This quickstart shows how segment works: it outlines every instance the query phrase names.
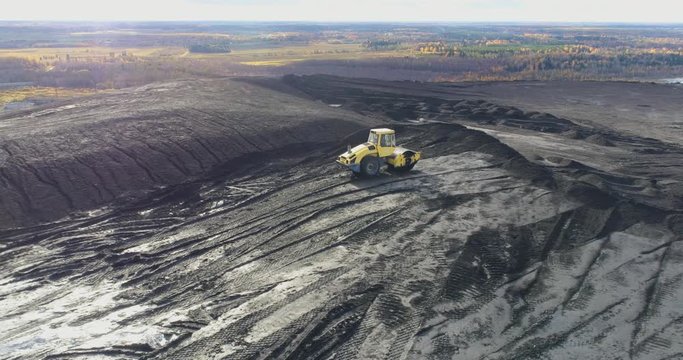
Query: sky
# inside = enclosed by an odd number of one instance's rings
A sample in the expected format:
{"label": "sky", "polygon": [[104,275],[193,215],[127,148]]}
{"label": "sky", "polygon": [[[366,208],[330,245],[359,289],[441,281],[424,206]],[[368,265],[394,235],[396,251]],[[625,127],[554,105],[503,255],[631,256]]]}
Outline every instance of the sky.
{"label": "sky", "polygon": [[0,20],[103,21],[137,21],[156,20],[183,21],[203,20],[246,21],[366,22],[370,21],[393,22],[555,22],[636,22],[659,23],[683,23],[683,0],[475,0],[1,0],[4,6],[0,6]]}

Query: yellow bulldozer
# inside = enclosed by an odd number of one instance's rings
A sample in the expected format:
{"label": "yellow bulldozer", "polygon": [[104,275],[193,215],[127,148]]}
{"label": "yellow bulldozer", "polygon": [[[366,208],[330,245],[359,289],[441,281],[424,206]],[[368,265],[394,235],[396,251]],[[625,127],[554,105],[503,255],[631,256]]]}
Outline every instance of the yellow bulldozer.
{"label": "yellow bulldozer", "polygon": [[378,175],[381,169],[385,164],[389,170],[400,171],[410,171],[421,157],[421,152],[410,150],[402,147],[396,146],[395,131],[391,129],[383,128],[371,129],[367,142],[349,149],[338,157],[337,163],[349,169],[354,173],[370,176]]}

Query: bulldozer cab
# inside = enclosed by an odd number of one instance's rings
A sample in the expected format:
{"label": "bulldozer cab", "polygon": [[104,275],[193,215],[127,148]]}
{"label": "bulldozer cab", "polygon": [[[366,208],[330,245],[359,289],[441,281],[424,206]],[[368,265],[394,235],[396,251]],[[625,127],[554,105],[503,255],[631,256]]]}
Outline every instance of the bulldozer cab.
{"label": "bulldozer cab", "polygon": [[369,143],[371,143],[377,147],[378,155],[380,157],[386,157],[390,155],[394,152],[396,146],[395,135],[394,130],[388,129],[371,129],[368,140]]}

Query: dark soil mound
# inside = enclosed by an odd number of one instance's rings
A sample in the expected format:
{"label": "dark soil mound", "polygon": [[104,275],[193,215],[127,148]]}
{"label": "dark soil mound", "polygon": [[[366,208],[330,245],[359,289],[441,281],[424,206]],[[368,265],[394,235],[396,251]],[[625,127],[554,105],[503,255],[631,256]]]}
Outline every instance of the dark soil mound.
{"label": "dark soil mound", "polygon": [[[649,172],[631,173],[589,161],[594,146],[580,146],[562,137],[496,126],[494,136],[453,122],[458,120],[475,128],[484,121],[556,133],[578,128],[540,112],[523,117],[507,116],[512,109],[481,100],[457,100],[459,92],[441,99],[424,84],[318,77],[291,79],[307,91],[289,89],[292,84],[275,79],[221,80],[158,85],[73,103],[81,108],[53,107],[4,119],[0,156],[0,201],[13,221],[40,221],[48,211],[62,212],[115,197],[108,207],[29,227],[0,230],[0,269],[6,276],[0,284],[0,299],[5,310],[2,349],[8,357],[26,359],[107,357],[161,359],[227,358],[231,359],[472,358],[672,358],[683,352],[679,331],[683,260],[683,188],[675,176],[658,177]],[[332,162],[347,144],[363,143],[371,126],[395,128],[399,144],[423,151],[424,157],[410,173],[384,171],[372,178],[354,178]],[[665,154],[639,158],[652,167],[678,166],[681,153],[669,148]],[[443,113],[452,103],[472,111],[491,112],[480,123]],[[655,149],[656,145],[605,133],[609,140]],[[315,101],[322,97],[344,106],[340,110]],[[407,121],[410,113],[428,120]],[[534,164],[519,154],[530,154]]]}
{"label": "dark soil mound", "polygon": [[58,219],[75,210],[93,209],[123,196],[136,198],[155,188],[183,182],[206,173],[218,166],[228,170],[242,165],[246,155],[273,151],[293,145],[335,143],[348,133],[370,126],[374,121],[342,109],[333,109],[325,105],[246,83],[228,80],[205,80],[152,85],[141,88],[125,90],[113,95],[91,97],[78,101],[0,117],[4,126],[0,136],[0,196],[0,228],[31,224]]}

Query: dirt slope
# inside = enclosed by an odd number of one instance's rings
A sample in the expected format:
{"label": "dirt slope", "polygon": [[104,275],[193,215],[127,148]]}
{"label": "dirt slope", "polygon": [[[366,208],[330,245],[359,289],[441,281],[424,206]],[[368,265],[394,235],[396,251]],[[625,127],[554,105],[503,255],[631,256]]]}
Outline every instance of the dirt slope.
{"label": "dirt slope", "polygon": [[577,82],[525,82],[521,82],[473,83],[468,85],[467,89],[495,102],[503,103],[533,110],[549,112],[587,125],[613,129],[627,134],[648,137],[680,145],[683,137],[683,122],[679,116],[683,102],[683,86],[672,84],[638,83],[632,82],[597,82],[593,81]]}
{"label": "dirt slope", "polygon": [[0,228],[57,220],[76,210],[92,209],[122,197],[137,198],[152,189],[186,181],[194,176],[205,174],[216,166],[246,155],[279,150],[291,146],[302,148],[339,139],[343,135],[358,129],[368,121],[352,113],[337,110],[293,96],[244,83],[227,80],[208,80],[152,85],[107,96],[93,97],[82,101],[0,116]]}
{"label": "dirt slope", "polygon": [[[146,199],[115,204],[96,212],[72,216],[57,223],[0,231],[0,352],[11,358],[298,359],[519,359],[523,358],[652,359],[682,357],[683,310],[678,300],[683,297],[683,214],[677,193],[681,174],[670,167],[682,156],[670,145],[645,139],[643,147],[660,151],[662,162],[631,171],[629,163],[609,166],[619,156],[637,161],[640,138],[609,132],[601,133],[616,145],[587,164],[579,162],[604,146],[564,136],[563,131],[542,131],[552,125],[588,132],[582,125],[550,115],[537,116],[495,111],[488,115],[471,116],[472,108],[500,106],[487,101],[463,103],[457,90],[440,97],[425,85],[316,77],[256,81],[243,85],[264,93],[286,91],[307,107],[346,115],[351,108],[357,121],[309,153],[276,151],[225,169],[219,166],[205,175],[152,192]],[[374,179],[354,179],[330,162],[347,144],[363,141],[369,127],[379,123],[397,129],[400,144],[423,150],[425,157],[410,174],[383,173]],[[528,121],[524,127],[506,125],[504,119]],[[331,109],[315,99],[344,107]],[[470,113],[455,114],[458,104]],[[306,131],[323,126],[313,122]]]}

